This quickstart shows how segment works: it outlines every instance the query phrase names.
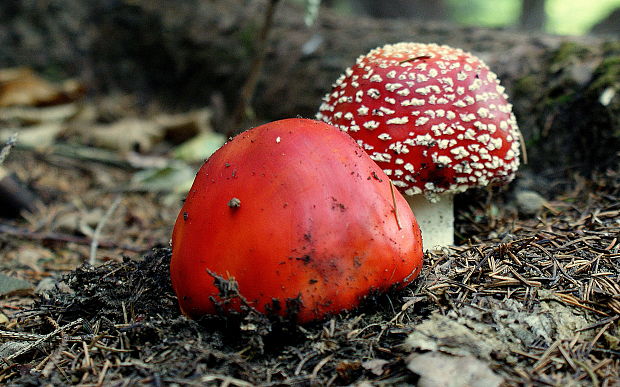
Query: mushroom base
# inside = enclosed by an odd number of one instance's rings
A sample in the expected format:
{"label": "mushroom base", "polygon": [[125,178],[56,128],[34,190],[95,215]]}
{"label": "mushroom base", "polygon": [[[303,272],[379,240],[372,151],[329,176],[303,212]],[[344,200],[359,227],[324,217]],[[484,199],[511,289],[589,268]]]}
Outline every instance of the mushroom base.
{"label": "mushroom base", "polygon": [[443,194],[439,195],[439,200],[435,202],[430,202],[423,194],[411,196],[404,195],[414,214],[422,232],[423,250],[437,250],[442,247],[454,245],[454,221],[453,194]]}

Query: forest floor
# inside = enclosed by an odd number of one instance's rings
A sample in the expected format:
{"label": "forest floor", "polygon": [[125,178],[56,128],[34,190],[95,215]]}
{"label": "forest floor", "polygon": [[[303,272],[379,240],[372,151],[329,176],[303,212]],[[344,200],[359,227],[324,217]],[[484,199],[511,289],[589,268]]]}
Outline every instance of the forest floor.
{"label": "forest floor", "polygon": [[181,316],[169,281],[170,235],[188,179],[200,164],[178,157],[178,145],[201,134],[212,147],[222,139],[210,132],[208,111],[166,115],[156,106],[143,107],[131,96],[111,96],[92,102],[75,101],[53,107],[5,110],[0,118],[19,128],[20,137],[2,167],[14,174],[38,199],[31,212],[23,212],[21,217],[0,221],[0,345],[0,385],[130,385],[141,384],[164,385],[374,385],[417,384],[426,386],[453,385],[574,385],[612,386],[620,384],[620,174],[612,170],[586,178],[576,177],[531,217],[516,212],[505,194],[476,193],[485,199],[461,204],[457,214],[461,245],[436,253],[426,253],[423,274],[405,290],[371,298],[359,309],[303,326],[251,313],[245,316],[211,316],[195,322]]}

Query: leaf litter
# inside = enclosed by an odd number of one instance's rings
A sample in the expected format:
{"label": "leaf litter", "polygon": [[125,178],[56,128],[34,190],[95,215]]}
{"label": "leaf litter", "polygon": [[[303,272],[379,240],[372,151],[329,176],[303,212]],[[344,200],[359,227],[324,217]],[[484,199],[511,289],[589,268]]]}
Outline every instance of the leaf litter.
{"label": "leaf litter", "polygon": [[[426,254],[424,272],[404,291],[372,296],[359,309],[300,327],[284,319],[260,315],[248,307],[245,314],[207,317],[195,322],[180,315],[169,281],[169,238],[182,196],[167,201],[166,169],[178,162],[197,169],[201,156],[172,159],[177,145],[209,135],[207,111],[163,115],[154,107],[148,125],[170,129],[150,137],[143,147],[101,150],[91,137],[76,134],[76,121],[86,133],[90,127],[104,132],[102,125],[140,116],[125,99],[114,96],[122,108],[108,100],[96,107],[80,102],[89,115],[74,114],[27,121],[12,113],[9,127],[22,130],[54,121],[63,127],[42,145],[15,147],[3,165],[17,175],[41,199],[35,210],[18,219],[0,221],[0,274],[35,284],[37,288],[3,294],[0,300],[0,383],[11,385],[52,384],[131,385],[135,384],[228,385],[385,385],[404,384],[461,386],[476,380],[479,385],[589,385],[610,386],[620,384],[620,170],[586,178],[575,177],[575,184],[556,193],[542,205],[524,212],[510,194],[479,191],[464,196],[459,206],[457,230],[461,246]],[[151,169],[162,171],[153,187],[132,185],[141,174],[148,177]],[[121,192],[120,205],[105,225],[100,224],[103,216]],[[98,265],[87,265],[94,242]],[[234,286],[220,285],[235,298]],[[212,135],[214,148],[220,137]]]}

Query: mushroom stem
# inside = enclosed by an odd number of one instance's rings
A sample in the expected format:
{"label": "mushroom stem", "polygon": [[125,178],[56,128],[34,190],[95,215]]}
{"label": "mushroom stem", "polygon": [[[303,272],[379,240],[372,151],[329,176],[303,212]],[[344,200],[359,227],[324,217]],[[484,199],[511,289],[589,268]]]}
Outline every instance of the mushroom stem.
{"label": "mushroom stem", "polygon": [[424,250],[435,250],[446,246],[450,246],[454,244],[454,221],[453,194],[440,194],[437,202],[431,202],[422,194],[410,196],[404,195],[414,214],[421,230]]}

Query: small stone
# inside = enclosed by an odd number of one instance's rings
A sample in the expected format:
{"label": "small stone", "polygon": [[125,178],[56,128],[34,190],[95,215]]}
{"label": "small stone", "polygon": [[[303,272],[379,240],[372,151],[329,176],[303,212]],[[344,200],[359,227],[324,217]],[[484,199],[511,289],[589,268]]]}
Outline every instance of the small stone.
{"label": "small stone", "polygon": [[48,277],[41,280],[36,287],[35,294],[40,295],[44,295],[52,292],[57,291],[61,293],[73,293],[73,290],[69,287],[67,283],[63,281],[59,281],[58,279],[52,277]]}
{"label": "small stone", "polygon": [[31,283],[22,279],[10,276],[0,273],[0,295],[8,295],[14,292],[24,292],[29,291],[33,287]]}
{"label": "small stone", "polygon": [[526,190],[518,191],[515,196],[516,202],[519,212],[525,215],[534,215],[541,211],[544,206],[547,202],[541,195],[534,191]]}
{"label": "small stone", "polygon": [[44,293],[50,292],[56,289],[57,280],[52,277],[46,277],[48,278],[43,278],[38,284],[35,290],[35,294],[36,294],[40,295]]}

